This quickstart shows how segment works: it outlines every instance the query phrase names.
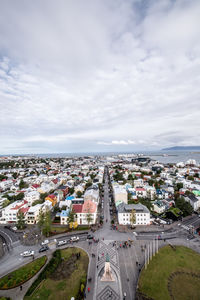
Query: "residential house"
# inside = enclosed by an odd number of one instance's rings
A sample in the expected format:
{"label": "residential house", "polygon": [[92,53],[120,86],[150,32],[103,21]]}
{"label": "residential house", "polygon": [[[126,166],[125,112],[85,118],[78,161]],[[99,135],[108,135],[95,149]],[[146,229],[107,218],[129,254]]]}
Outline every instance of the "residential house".
{"label": "residential house", "polygon": [[52,206],[54,207],[57,203],[57,198],[56,194],[52,194],[48,195],[45,199],[45,201],[50,200],[48,201],[52,202]]}

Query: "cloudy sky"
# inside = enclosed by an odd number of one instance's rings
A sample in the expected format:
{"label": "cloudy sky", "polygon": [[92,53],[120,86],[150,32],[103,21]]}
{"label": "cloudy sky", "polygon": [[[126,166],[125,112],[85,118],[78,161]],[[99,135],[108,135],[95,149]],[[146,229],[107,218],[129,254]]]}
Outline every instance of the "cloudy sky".
{"label": "cloudy sky", "polygon": [[200,145],[200,0],[194,0],[50,0],[0,0],[0,154],[25,153],[73,152],[154,150],[176,145]]}

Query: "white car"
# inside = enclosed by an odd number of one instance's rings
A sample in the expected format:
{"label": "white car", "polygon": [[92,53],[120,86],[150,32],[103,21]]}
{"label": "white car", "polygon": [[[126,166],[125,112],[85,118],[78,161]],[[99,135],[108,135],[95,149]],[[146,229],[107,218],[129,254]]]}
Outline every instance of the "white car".
{"label": "white car", "polygon": [[28,250],[30,251],[26,251],[22,253],[21,252],[21,256],[25,257],[34,256],[34,251]]}
{"label": "white car", "polygon": [[70,240],[70,241],[74,242],[75,241],[79,241],[79,237],[73,236],[75,237],[71,237]]}
{"label": "white car", "polygon": [[43,246],[49,244],[49,240],[45,240],[40,244]]}
{"label": "white car", "polygon": [[61,246],[67,244],[67,240],[61,240],[63,241],[59,241],[57,245],[57,246]]}

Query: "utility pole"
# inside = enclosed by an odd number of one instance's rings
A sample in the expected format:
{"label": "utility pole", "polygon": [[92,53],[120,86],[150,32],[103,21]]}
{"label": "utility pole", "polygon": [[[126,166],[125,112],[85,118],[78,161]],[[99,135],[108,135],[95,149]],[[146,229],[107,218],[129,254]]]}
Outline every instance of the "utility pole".
{"label": "utility pole", "polygon": [[147,249],[145,247],[145,269],[147,269]]}

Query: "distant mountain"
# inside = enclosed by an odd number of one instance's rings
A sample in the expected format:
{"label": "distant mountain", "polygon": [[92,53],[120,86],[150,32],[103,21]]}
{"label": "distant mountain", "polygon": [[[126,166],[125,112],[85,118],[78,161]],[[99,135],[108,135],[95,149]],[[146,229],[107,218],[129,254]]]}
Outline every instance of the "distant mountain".
{"label": "distant mountain", "polygon": [[190,150],[194,151],[192,150],[198,151],[200,150],[200,146],[174,146],[176,147],[172,147],[161,149],[166,151],[167,150],[180,151],[178,150],[182,151],[184,150],[187,151],[192,151]]}

